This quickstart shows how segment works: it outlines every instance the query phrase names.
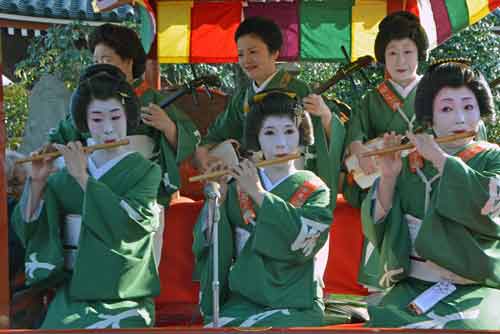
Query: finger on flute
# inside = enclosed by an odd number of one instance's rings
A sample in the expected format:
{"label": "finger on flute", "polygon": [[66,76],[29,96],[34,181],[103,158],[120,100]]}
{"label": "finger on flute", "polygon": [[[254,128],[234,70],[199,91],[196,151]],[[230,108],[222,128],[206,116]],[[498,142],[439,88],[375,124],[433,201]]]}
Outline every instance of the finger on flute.
{"label": "finger on flute", "polygon": [[[274,159],[261,161],[255,164],[256,167],[263,167],[267,166],[281,163],[300,158],[302,154],[298,153],[297,154],[293,154]],[[227,175],[230,172],[226,171],[215,171],[217,172],[212,172],[195,176],[189,178],[189,182],[194,182],[207,180],[216,178]]]}
{"label": "finger on flute", "polygon": [[[361,157],[369,157],[373,156],[386,154],[414,148],[415,146],[411,143],[384,148],[379,150],[361,153]],[[456,140],[468,138],[476,136],[476,131],[469,131],[467,132],[461,133],[445,136],[435,138],[437,143],[445,143],[452,142]]]}

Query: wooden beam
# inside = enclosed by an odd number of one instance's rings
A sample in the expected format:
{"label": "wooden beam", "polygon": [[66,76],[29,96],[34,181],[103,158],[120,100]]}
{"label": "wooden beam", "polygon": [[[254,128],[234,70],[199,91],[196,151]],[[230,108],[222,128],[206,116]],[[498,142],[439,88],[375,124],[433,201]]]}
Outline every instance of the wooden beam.
{"label": "wooden beam", "polygon": [[2,43],[0,38],[0,328],[9,328],[10,324],[10,301],[9,278],[9,263],[8,240],[8,224],[7,201],[7,183],[5,169],[5,153],[6,143],[5,116],[3,106],[2,57]]}
{"label": "wooden beam", "polygon": [[33,22],[27,21],[23,21],[11,20],[0,18],[0,28],[7,28],[11,27],[17,29],[43,30],[44,30],[48,29],[51,25],[52,24]]}

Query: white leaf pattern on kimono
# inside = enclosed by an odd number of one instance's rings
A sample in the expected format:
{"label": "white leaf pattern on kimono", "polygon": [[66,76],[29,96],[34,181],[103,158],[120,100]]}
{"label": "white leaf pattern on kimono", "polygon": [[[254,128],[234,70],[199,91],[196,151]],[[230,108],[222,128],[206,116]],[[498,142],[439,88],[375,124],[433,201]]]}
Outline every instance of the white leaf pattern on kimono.
{"label": "white leaf pattern on kimono", "polygon": [[271,310],[260,313],[253,315],[248,318],[242,323],[241,323],[239,327],[251,327],[260,321],[265,319],[275,314],[280,312],[284,315],[289,316],[290,312],[286,309],[274,309],[276,310]]}
{"label": "white leaf pattern on kimono", "polygon": [[366,246],[366,249],[364,263],[365,267],[367,265],[370,258],[375,248],[373,244],[370,242],[368,242]]}
{"label": "white leaf pattern on kimono", "polygon": [[495,177],[490,178],[489,189],[489,199],[481,210],[481,215],[488,215],[491,219],[495,221],[495,223],[500,223],[500,175]]}
{"label": "white leaf pattern on kimono", "polygon": [[99,314],[97,318],[104,319],[104,320],[95,323],[85,328],[88,329],[101,329],[110,327],[113,328],[120,328],[120,321],[129,318],[134,317],[141,316],[145,318],[147,324],[151,322],[151,318],[149,317],[149,313],[142,310],[135,309],[131,309],[114,315]]}
{"label": "white leaf pattern on kimono", "polygon": [[235,233],[236,247],[237,255],[239,255],[243,249],[251,235],[248,231],[242,228],[238,227],[235,229]]}
{"label": "white leaf pattern on kimono", "polygon": [[37,259],[37,252],[30,254],[29,258],[32,262],[26,262],[25,265],[25,272],[27,276],[31,279],[35,278],[34,277],[34,272],[39,269],[44,269],[50,271],[51,271],[56,267],[50,263],[46,262],[39,262]]}
{"label": "white leaf pattern on kimono", "polygon": [[444,316],[440,316],[436,315],[433,311],[426,316],[432,319],[407,325],[402,327],[403,328],[426,329],[442,329],[446,326],[448,322],[452,321],[461,320],[471,320],[479,318],[480,310],[478,309],[471,309],[473,310],[468,310],[451,314]]}
{"label": "white leaf pattern on kimono", "polygon": [[309,147],[306,147],[303,156],[304,156],[304,160],[306,163],[310,160],[315,160],[317,156],[316,154],[309,151]]}
{"label": "white leaf pattern on kimono", "polygon": [[[227,317],[221,317],[220,319],[219,317],[218,327],[223,327],[227,324],[236,319],[237,318]],[[204,328],[214,328],[214,324],[215,323],[211,322],[210,323],[204,326]]]}
{"label": "white leaf pattern on kimono", "polygon": [[195,130],[193,133],[195,138],[196,138],[196,144],[199,144],[201,141],[201,132],[200,134],[199,130]]}
{"label": "white leaf pattern on kimono", "polygon": [[301,249],[305,256],[309,256],[312,252],[320,236],[321,232],[325,231],[328,227],[327,225],[319,223],[313,220],[301,216],[301,229],[296,239],[291,246],[291,250],[294,251]]}
{"label": "white leaf pattern on kimono", "polygon": [[164,186],[167,191],[175,191],[179,188],[178,187],[171,183],[169,177],[169,175],[166,171],[163,176],[163,184]]}
{"label": "white leaf pattern on kimono", "polygon": [[127,213],[130,218],[136,221],[141,221],[141,215],[126,202],[127,201],[121,200],[120,203],[120,207],[122,207]]}

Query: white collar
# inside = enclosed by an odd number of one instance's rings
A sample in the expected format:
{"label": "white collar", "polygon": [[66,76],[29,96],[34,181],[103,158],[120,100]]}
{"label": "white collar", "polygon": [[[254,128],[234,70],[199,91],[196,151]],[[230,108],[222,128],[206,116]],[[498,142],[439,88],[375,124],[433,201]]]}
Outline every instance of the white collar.
{"label": "white collar", "polygon": [[108,161],[98,168],[95,164],[91,157],[93,156],[89,154],[88,161],[88,168],[90,175],[96,179],[96,180],[100,178],[105,174],[113,167],[123,159],[130,154],[135,153],[131,151],[128,151]]}
{"label": "white collar", "polygon": [[278,70],[271,75],[259,86],[257,86],[255,81],[252,82],[252,86],[256,94],[266,89],[266,87],[269,83],[274,77],[278,72]]}
{"label": "white collar", "polygon": [[262,184],[266,191],[271,191],[276,187],[283,182],[288,178],[293,175],[298,171],[296,170],[289,174],[278,180],[273,184],[272,182],[266,174],[263,168],[258,168],[262,180]]}
{"label": "white collar", "polygon": [[395,89],[401,96],[401,97],[406,98],[418,83],[422,77],[421,75],[417,75],[417,77],[409,84],[405,87],[403,87],[391,79],[389,79],[389,80]]}

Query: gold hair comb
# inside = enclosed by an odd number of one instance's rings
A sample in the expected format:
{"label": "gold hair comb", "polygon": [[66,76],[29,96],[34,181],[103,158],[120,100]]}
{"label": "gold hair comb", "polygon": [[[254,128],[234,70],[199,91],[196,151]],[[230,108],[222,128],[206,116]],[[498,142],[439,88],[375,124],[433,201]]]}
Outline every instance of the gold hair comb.
{"label": "gold hair comb", "polygon": [[433,68],[440,65],[447,63],[456,63],[465,65],[470,66],[472,65],[472,60],[467,58],[453,57],[449,57],[451,58],[447,58],[437,59],[430,62],[429,68]]}
{"label": "gold hair comb", "polygon": [[255,103],[260,103],[266,96],[270,94],[277,93],[286,95],[291,98],[294,99],[296,98],[297,94],[293,92],[281,90],[279,89],[274,89],[266,91],[256,94],[252,99],[252,101]]}

